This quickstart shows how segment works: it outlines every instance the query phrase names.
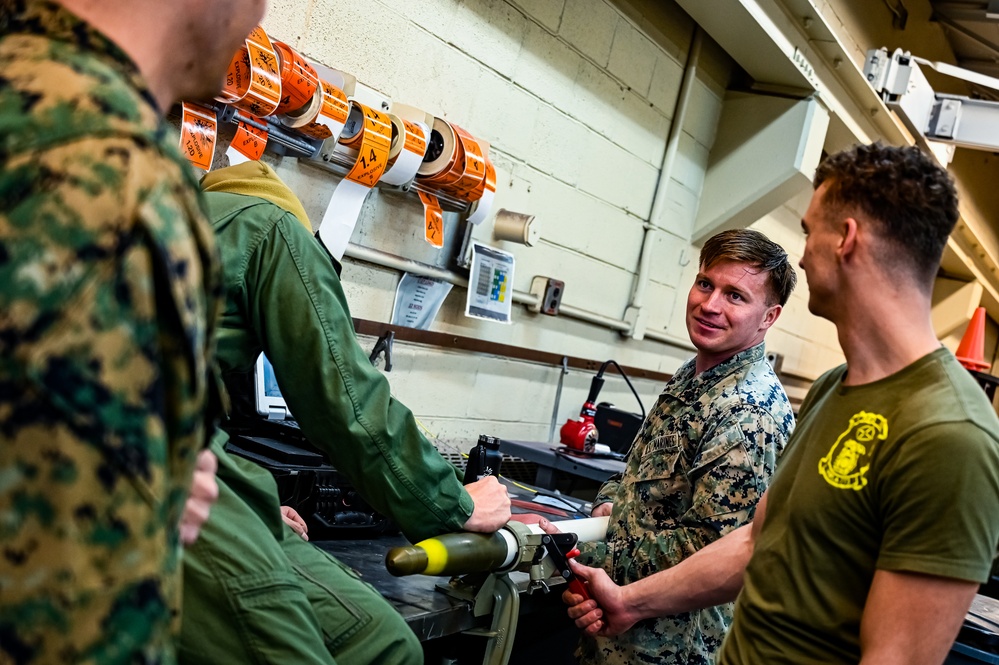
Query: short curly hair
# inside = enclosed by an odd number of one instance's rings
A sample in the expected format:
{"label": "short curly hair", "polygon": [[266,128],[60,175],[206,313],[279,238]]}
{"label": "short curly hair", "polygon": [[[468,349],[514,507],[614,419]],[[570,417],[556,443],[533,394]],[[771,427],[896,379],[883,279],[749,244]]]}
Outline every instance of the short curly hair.
{"label": "short curly hair", "polygon": [[905,269],[926,287],[930,287],[937,272],[945,244],[959,217],[957,192],[953,180],[945,170],[918,148],[887,146],[878,142],[870,145],[859,145],[827,157],[817,168],[814,179],[814,188],[829,184],[822,201],[827,214],[860,212],[874,222],[875,232],[884,241],[876,256],[888,269]]}
{"label": "short curly hair", "polygon": [[733,229],[716,234],[707,240],[702,248],[699,258],[700,265],[706,269],[721,261],[730,261],[748,264],[754,268],[768,273],[767,283],[769,292],[767,300],[769,305],[779,304],[785,305],[797,282],[797,276],[788,259],[787,252],[761,232],[749,229]]}

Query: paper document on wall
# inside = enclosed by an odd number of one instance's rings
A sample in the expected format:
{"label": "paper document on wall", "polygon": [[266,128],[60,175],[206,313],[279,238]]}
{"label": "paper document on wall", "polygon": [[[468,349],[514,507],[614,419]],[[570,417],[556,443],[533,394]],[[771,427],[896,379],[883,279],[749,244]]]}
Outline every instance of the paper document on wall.
{"label": "paper document on wall", "polygon": [[473,243],[471,266],[465,313],[468,316],[496,322],[512,323],[514,259],[512,254],[478,243]]}
{"label": "paper document on wall", "polygon": [[404,273],[397,288],[391,323],[395,325],[400,325],[423,330],[428,330],[452,288],[452,284],[436,279],[414,275],[410,273]]}

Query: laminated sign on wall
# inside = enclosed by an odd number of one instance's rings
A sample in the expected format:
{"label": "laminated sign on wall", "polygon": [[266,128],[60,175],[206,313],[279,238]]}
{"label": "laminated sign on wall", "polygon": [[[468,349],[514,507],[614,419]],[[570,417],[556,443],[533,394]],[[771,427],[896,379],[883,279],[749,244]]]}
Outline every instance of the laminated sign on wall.
{"label": "laminated sign on wall", "polygon": [[444,301],[452,288],[452,284],[440,280],[411,274],[407,272],[403,274],[397,289],[391,323],[395,325],[400,325],[423,330],[429,330],[431,325]]}
{"label": "laminated sign on wall", "polygon": [[511,323],[512,317],[514,258],[512,254],[474,242],[472,248],[472,257],[465,313],[468,316],[496,322]]}

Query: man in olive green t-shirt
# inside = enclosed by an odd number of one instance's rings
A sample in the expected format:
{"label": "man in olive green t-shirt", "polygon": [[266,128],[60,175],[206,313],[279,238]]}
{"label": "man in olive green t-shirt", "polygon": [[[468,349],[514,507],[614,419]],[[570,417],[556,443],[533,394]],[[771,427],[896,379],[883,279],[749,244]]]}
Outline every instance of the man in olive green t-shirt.
{"label": "man in olive green t-shirt", "polygon": [[572,566],[589,584],[594,601],[566,592],[569,614],[590,635],[615,635],[642,619],[679,613],[728,601],[738,595],[734,621],[719,658],[719,664],[877,663],[940,664],[945,658],[980,583],[987,579],[999,536],[999,419],[976,382],[937,341],[930,320],[932,286],[945,243],[958,217],[956,190],[947,173],[919,150],[874,144],[831,155],[817,168],[813,199],[801,223],[807,238],[801,265],[808,281],[810,311],[835,323],[847,363],[818,379],[800,409],[797,428],[771,486],[758,506],[755,522],[737,530],[674,567],[624,587],[616,587],[602,570]]}

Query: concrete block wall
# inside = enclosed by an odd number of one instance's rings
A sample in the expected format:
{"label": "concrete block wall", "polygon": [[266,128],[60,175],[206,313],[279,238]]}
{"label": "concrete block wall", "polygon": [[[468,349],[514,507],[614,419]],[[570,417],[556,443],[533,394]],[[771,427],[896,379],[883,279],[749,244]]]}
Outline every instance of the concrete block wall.
{"label": "concrete block wall", "polygon": [[[634,282],[646,219],[649,215],[695,24],[670,0],[661,3],[669,28],[654,40],[607,0],[272,0],[263,25],[273,38],[285,41],[315,61],[345,71],[397,102],[414,105],[453,121],[489,142],[497,173],[497,206],[535,215],[543,239],[533,248],[492,241],[490,221],[476,230],[476,237],[516,254],[514,289],[526,292],[534,275],[547,275],[567,282],[563,303],[613,319],[623,318]],[[483,431],[516,438],[546,439],[559,369],[398,343],[391,379],[395,393],[444,441],[464,441]],[[658,230],[646,302],[650,310],[650,328],[686,340],[682,311],[699,250],[688,243],[723,98],[734,65],[725,53],[706,37],[675,167],[667,183],[668,203],[654,224]],[[511,327],[464,318],[464,289],[454,288],[433,329],[489,340],[671,372],[692,354],[689,350],[651,341],[628,341],[616,332],[574,320],[533,315],[515,304]],[[422,210],[416,197],[376,190],[368,199],[351,241],[444,268],[449,258],[422,241]],[[785,369],[814,376],[831,364],[836,341],[812,343],[812,326],[827,341],[829,331],[810,321],[800,290],[770,345],[786,355]],[[398,276],[397,272],[347,260],[343,281],[355,317],[389,321]],[[300,196],[315,225],[320,220],[338,177],[297,160],[267,157]],[[559,421],[577,414],[592,375],[574,370],[566,378]],[[623,382],[612,375],[601,397],[628,409],[634,401]],[[759,225],[801,245],[803,241],[778,211]],[[635,383],[649,409],[662,386],[648,380]]]}

